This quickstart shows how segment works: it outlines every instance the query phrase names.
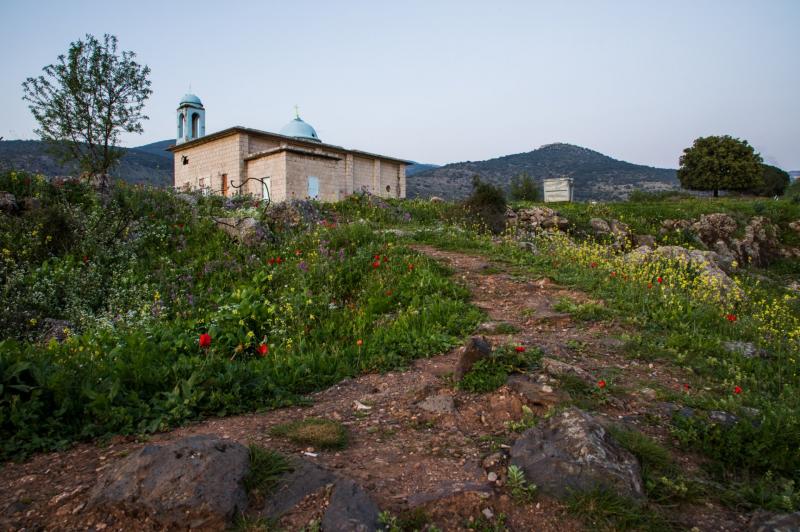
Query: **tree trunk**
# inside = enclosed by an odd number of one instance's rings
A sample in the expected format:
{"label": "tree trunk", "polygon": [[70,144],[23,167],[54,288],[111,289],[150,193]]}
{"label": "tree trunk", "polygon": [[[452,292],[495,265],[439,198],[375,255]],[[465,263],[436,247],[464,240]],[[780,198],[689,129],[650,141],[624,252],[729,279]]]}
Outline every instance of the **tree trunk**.
{"label": "tree trunk", "polygon": [[713,193],[713,197],[717,198],[718,196],[718,189],[714,189]]}

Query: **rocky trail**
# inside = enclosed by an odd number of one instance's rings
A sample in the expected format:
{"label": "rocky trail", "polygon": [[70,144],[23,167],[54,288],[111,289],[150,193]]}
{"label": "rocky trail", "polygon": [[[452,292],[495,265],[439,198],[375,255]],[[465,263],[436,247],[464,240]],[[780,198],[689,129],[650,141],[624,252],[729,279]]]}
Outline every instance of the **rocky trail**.
{"label": "rocky trail", "polygon": [[[661,441],[668,442],[668,409],[655,402],[655,387],[679,389],[687,378],[678,369],[660,363],[636,361],[622,353],[624,327],[612,322],[577,322],[554,308],[562,297],[585,302],[588,296],[556,285],[546,278],[532,280],[486,258],[416,245],[415,249],[448,265],[472,293],[473,301],[489,318],[478,330],[493,346],[511,344],[544,351],[543,369],[532,375],[511,377],[507,385],[487,394],[472,394],[456,389],[453,375],[462,358],[463,348],[414,363],[406,370],[349,379],[309,397],[309,405],[205,421],[151,437],[147,444],[173,444],[191,436],[212,435],[244,444],[258,444],[301,460],[299,472],[280,486],[263,508],[247,508],[253,520],[262,515],[277,518],[277,529],[298,530],[314,519],[333,524],[336,512],[344,512],[353,529],[373,530],[375,508],[400,516],[414,512],[444,530],[464,530],[479,523],[502,523],[510,530],[581,530],[584,525],[567,512],[565,504],[544,492],[528,503],[513,499],[506,485],[509,458],[519,447],[513,444],[521,436],[507,425],[523,419],[523,404],[539,415],[569,399],[556,377],[567,372],[593,386],[602,379],[616,384],[600,403],[590,422],[603,427],[613,422],[629,424]],[[24,463],[5,463],[0,476],[0,530],[134,530],[171,528],[143,512],[120,512],[98,499],[96,486],[144,448],[145,442],[119,436],[105,445],[81,444],[62,452],[36,455]],[[270,433],[270,428],[280,423],[314,417],[340,421],[350,434],[347,446],[339,450],[323,450],[294,444]],[[675,510],[687,528],[707,530],[735,530],[747,527],[747,518],[709,503]],[[214,528],[211,520],[190,521],[190,509],[180,527]],[[602,429],[587,424],[585,433],[602,445]],[[698,467],[691,456],[674,457],[686,471]],[[541,470],[563,478],[570,476],[558,467]],[[309,484],[298,491],[290,483]],[[548,478],[530,480],[543,486]],[[147,499],[140,486],[137,498]]]}

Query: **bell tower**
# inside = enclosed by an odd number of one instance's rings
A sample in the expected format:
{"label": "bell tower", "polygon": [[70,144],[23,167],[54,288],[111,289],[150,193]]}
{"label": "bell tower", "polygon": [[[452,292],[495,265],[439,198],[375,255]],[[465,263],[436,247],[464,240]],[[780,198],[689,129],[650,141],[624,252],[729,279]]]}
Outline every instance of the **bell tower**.
{"label": "bell tower", "polygon": [[186,142],[199,138],[205,135],[205,110],[200,99],[194,94],[187,93],[181,100],[177,109],[177,127],[176,144],[180,144]]}

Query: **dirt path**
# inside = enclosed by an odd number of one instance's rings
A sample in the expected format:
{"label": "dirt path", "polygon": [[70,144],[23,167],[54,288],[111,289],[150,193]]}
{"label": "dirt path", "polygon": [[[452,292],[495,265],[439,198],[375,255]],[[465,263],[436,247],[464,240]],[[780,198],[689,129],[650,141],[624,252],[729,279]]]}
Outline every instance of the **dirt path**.
{"label": "dirt path", "polygon": [[[496,455],[514,440],[505,423],[520,419],[525,399],[505,387],[486,395],[474,395],[454,390],[450,376],[460,353],[456,351],[416,362],[406,371],[367,375],[346,381],[311,396],[311,406],[286,408],[263,413],[209,420],[152,437],[151,442],[161,442],[192,434],[211,433],[246,443],[257,443],[295,455],[301,454],[362,484],[383,508],[397,514],[418,508],[443,530],[461,530],[484,514],[506,515],[505,525],[512,530],[576,530],[582,528],[558,502],[540,496],[535,503],[520,505],[511,500],[501,485],[506,463]],[[475,304],[485,311],[490,321],[481,328],[494,344],[510,343],[541,347],[546,353],[600,376],[616,372],[632,391],[653,379],[662,385],[679,386],[682,377],[670,368],[631,362],[619,353],[621,328],[606,324],[577,324],[568,316],[553,309],[562,296],[583,302],[585,295],[553,285],[548,279],[532,280],[515,277],[505,267],[475,256],[416,245],[417,250],[450,265],[462,282],[471,289]],[[0,480],[0,529],[60,529],[129,530],[142,527],[142,523],[118,522],[86,510],[87,493],[104,470],[144,444],[131,439],[119,438],[104,448],[85,443],[65,452],[38,455],[23,464],[4,464]],[[326,452],[297,446],[269,435],[269,429],[276,424],[309,417],[338,419],[349,429],[350,443],[344,450]],[[603,409],[607,417],[631,417],[648,410],[648,400],[634,393],[625,394]],[[420,409],[418,402],[435,395],[453,396],[455,408],[438,414]],[[733,524],[728,515],[716,524],[712,521],[721,516],[714,508],[695,516],[703,529],[724,529]],[[506,334],[492,334],[498,323],[511,324],[518,332]],[[499,473],[500,483],[488,482],[488,472]],[[356,409],[357,401],[369,409]]]}

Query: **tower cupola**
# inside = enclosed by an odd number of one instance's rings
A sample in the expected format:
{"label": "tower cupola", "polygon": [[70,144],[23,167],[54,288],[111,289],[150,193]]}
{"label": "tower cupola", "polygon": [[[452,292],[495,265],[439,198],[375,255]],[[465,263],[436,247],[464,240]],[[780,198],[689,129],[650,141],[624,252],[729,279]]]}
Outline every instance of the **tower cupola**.
{"label": "tower cupola", "polygon": [[181,100],[177,109],[177,127],[176,144],[180,144],[186,142],[199,138],[205,135],[205,109],[199,97],[188,92]]}

